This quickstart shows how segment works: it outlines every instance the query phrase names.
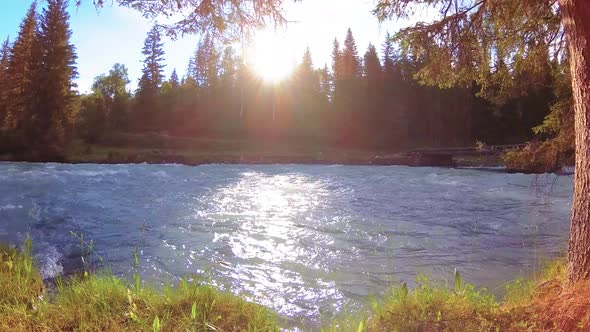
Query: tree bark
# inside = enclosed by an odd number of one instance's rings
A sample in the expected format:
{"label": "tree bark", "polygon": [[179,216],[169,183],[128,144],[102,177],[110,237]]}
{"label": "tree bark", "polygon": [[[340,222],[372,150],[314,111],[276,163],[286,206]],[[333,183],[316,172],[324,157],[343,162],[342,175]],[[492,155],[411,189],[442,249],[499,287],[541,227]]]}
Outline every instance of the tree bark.
{"label": "tree bark", "polygon": [[590,0],[559,0],[562,14],[562,20],[566,33],[568,43],[574,101],[576,153],[574,193],[568,255],[567,278],[567,284],[570,285],[580,280],[590,279]]}

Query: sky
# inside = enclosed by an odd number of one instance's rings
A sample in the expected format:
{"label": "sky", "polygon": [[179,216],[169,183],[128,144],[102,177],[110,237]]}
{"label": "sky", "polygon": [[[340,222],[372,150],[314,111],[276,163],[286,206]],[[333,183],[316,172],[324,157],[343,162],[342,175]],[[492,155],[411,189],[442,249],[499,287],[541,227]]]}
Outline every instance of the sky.
{"label": "sky", "polygon": [[[277,56],[288,57],[293,62],[299,62],[306,47],[310,47],[315,67],[319,68],[331,62],[332,43],[335,37],[342,43],[348,28],[351,28],[357,43],[359,53],[362,57],[370,41],[380,49],[388,31],[392,33],[398,30],[400,23],[388,22],[380,24],[370,12],[374,5],[374,0],[304,0],[297,3],[286,2],[285,17],[292,22],[277,32],[281,41],[280,46],[268,52],[276,52]],[[95,76],[108,72],[114,63],[121,63],[128,67],[131,81],[130,89],[134,90],[141,74],[142,60],[141,50],[146,35],[153,23],[134,10],[109,4],[98,12],[92,5],[92,1],[87,0],[78,8],[70,4],[70,25],[73,32],[72,41],[76,48],[78,57],[77,64],[79,75],[77,81],[80,92],[88,92]],[[199,35],[189,35],[175,41],[165,38],[166,78],[176,68],[181,77],[185,74],[189,59],[199,40]],[[33,0],[2,0],[2,9],[0,13],[0,37],[3,41],[8,36],[13,40],[17,34],[20,23]]]}

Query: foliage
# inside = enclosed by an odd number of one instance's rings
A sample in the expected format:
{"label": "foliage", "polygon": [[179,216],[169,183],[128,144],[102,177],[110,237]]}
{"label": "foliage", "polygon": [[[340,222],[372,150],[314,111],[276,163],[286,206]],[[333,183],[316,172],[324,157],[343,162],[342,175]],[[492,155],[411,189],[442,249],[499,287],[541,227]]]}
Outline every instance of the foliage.
{"label": "foliage", "polygon": [[[230,0],[214,0],[208,1],[192,0],[159,1],[145,0],[117,0],[117,4],[138,10],[146,17],[153,19],[162,18],[174,18],[171,23],[161,25],[170,36],[175,37],[186,34],[203,33],[209,31],[228,40],[237,40],[245,35],[270,24],[282,24],[287,22],[282,13],[284,0],[245,0],[240,1]],[[93,0],[92,2],[99,8],[105,5],[106,0]],[[84,2],[90,2],[90,0],[76,0],[76,4],[79,5]]]}
{"label": "foliage", "polygon": [[36,3],[33,2],[21,24],[19,32],[15,41],[10,50],[8,58],[8,64],[5,74],[4,88],[2,92],[5,110],[2,119],[2,126],[5,131],[18,131],[21,136],[24,135],[22,127],[28,113],[31,111],[31,106],[34,94],[33,87],[35,71],[37,65],[40,61],[39,54],[39,46],[36,41],[37,35],[37,22]]}
{"label": "foliage", "polygon": [[77,94],[74,90],[76,86],[73,80],[77,77],[75,48],[70,42],[72,33],[68,26],[69,15],[67,11],[68,0],[49,0],[39,22],[39,30],[37,40],[39,44],[41,57],[34,75],[34,84],[31,90],[35,95],[32,112],[27,115],[27,138],[31,145],[40,145],[47,151],[51,153],[58,153],[62,151],[70,138],[79,108]]}
{"label": "foliage", "polygon": [[2,91],[0,95],[0,125],[11,142],[12,148],[23,149],[42,155],[60,155],[71,138],[79,107],[79,102],[73,81],[77,74],[75,63],[76,58],[74,46],[70,42],[71,32],[68,25],[67,0],[49,0],[41,16],[37,15],[35,1],[31,6],[21,25],[18,36],[10,50],[6,67],[2,74]]}
{"label": "foliage", "polygon": [[[520,100],[547,105],[552,104],[551,111],[542,124],[536,121],[528,124],[539,138],[550,139],[549,145],[542,145],[538,155],[550,156],[552,149],[565,154],[573,149],[573,136],[571,94],[571,85],[568,74],[564,73],[564,61],[568,56],[565,45],[564,31],[560,16],[560,7],[555,0],[534,1],[428,0],[379,1],[373,13],[380,19],[384,20],[396,17],[407,18],[413,14],[426,11],[431,19],[400,30],[394,37],[406,52],[423,61],[415,76],[422,84],[439,86],[445,88],[457,86],[469,87],[474,85],[478,88],[477,96],[482,98],[498,109],[509,107],[518,111]],[[533,160],[528,166],[529,150],[539,150],[538,146],[532,146],[520,154],[515,152],[506,157],[510,164],[519,163],[518,169],[537,169],[542,161]],[[488,117],[482,116],[482,121],[487,121]],[[561,84],[567,80],[568,85]]]}
{"label": "foliage", "polygon": [[20,253],[15,249],[3,247],[0,251],[0,330],[23,331],[69,331],[73,330],[96,331],[278,331],[278,323],[275,315],[261,306],[247,302],[229,293],[215,290],[210,286],[182,279],[179,285],[172,287],[166,287],[160,291],[144,286],[133,288],[125,281],[109,274],[85,274],[81,276],[68,278],[57,278],[54,289],[48,291],[49,285],[43,283],[31,256],[31,243],[29,239],[24,251]]}
{"label": "foliage", "polygon": [[[366,324],[366,331],[538,331],[562,320],[558,315],[548,318],[544,316],[545,306],[556,300],[558,295],[545,287],[549,285],[559,284],[565,279],[565,265],[563,260],[558,260],[549,264],[537,279],[529,280],[518,279],[505,285],[505,295],[502,301],[498,301],[485,289],[478,289],[464,281],[459,273],[455,272],[453,283],[450,287],[434,283],[423,276],[418,277],[416,287],[410,290],[405,283],[393,289],[384,300],[371,302],[372,312]],[[587,319],[587,315],[578,313],[578,316],[569,317],[574,321]],[[354,331],[349,323],[345,331]],[[563,330],[572,332],[576,328]]]}
{"label": "foliage", "polygon": [[103,74],[96,77],[92,86],[92,93],[81,97],[81,106],[79,126],[79,134],[89,143],[95,142],[107,131],[121,131],[127,129],[128,115],[128,109],[131,96],[126,88],[130,81],[128,77],[128,69],[123,65],[116,63],[107,75]]}
{"label": "foliage", "polygon": [[134,108],[135,108],[135,116],[131,124],[137,129],[146,130],[153,129],[162,117],[161,106],[159,102],[160,89],[164,80],[163,73],[164,63],[163,65],[165,51],[164,53],[161,30],[155,25],[148,33],[143,46],[142,53],[145,57],[143,63],[142,75],[139,81]]}

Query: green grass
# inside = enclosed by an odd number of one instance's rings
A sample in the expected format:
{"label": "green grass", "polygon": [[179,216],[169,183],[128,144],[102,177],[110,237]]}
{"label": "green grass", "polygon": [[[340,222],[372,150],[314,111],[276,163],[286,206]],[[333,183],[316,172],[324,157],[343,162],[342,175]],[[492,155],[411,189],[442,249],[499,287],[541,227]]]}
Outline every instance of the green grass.
{"label": "green grass", "polygon": [[[249,302],[228,292],[220,291],[208,285],[184,279],[177,285],[157,289],[143,284],[137,272],[130,283],[107,272],[85,273],[79,276],[57,279],[51,286],[44,284],[31,255],[31,241],[27,240],[22,251],[4,246],[0,248],[0,331],[279,331],[282,327],[280,318],[268,309]],[[548,265],[545,271],[533,280],[517,280],[506,285],[504,300],[498,301],[488,290],[465,283],[459,272],[455,272],[454,282],[450,285],[435,283],[423,276],[418,277],[416,287],[409,289],[406,283],[394,288],[384,298],[372,301],[369,312],[344,312],[336,319],[322,328],[323,332],[349,331],[354,332],[415,331],[543,331],[559,322],[563,316],[560,310],[570,309],[570,303],[578,303],[575,315],[567,315],[571,326],[590,327],[589,301],[581,302],[577,300],[589,298],[586,293],[577,290],[568,298],[562,298],[560,288],[565,276],[565,261],[559,260]],[[565,308],[543,316],[556,301],[561,301]],[[78,237],[82,244],[92,251],[92,244]],[[85,266],[86,271],[93,270]]]}
{"label": "green grass", "polygon": [[4,246],[0,251],[0,331],[279,331],[278,317],[269,310],[259,305],[248,302],[230,293],[217,290],[210,286],[184,280],[178,285],[159,290],[137,284],[132,285],[121,279],[107,273],[90,274],[86,273],[80,276],[57,280],[51,289],[43,283],[39,273],[34,267],[30,249],[30,240],[22,253]]}

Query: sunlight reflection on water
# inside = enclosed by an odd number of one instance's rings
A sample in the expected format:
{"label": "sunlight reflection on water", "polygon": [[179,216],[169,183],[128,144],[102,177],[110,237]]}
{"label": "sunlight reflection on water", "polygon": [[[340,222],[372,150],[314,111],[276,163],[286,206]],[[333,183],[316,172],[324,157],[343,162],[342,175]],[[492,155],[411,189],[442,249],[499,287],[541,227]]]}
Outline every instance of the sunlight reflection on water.
{"label": "sunlight reflection on water", "polygon": [[[245,281],[245,289],[263,304],[280,308],[281,313],[296,316],[309,310],[318,311],[317,305],[313,309],[313,303],[319,303],[321,298],[328,296],[337,299],[343,297],[335,289],[333,282],[325,281],[320,278],[316,280],[317,286],[313,289],[307,286],[301,274],[301,269],[322,269],[315,259],[318,254],[312,247],[300,246],[313,233],[302,223],[313,222],[313,209],[322,204],[327,204],[329,193],[322,182],[312,180],[301,174],[271,175],[255,172],[244,172],[236,184],[221,188],[210,197],[211,201],[218,202],[213,211],[204,211],[204,217],[209,213],[221,223],[238,223],[237,228],[231,233],[215,234],[216,240],[226,240],[230,244],[232,252],[238,258],[257,261],[257,265],[237,265],[232,278]],[[309,303],[304,309],[296,304],[289,303],[289,299],[304,300]],[[282,298],[269,295],[269,291],[285,294]]]}

